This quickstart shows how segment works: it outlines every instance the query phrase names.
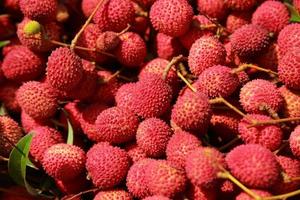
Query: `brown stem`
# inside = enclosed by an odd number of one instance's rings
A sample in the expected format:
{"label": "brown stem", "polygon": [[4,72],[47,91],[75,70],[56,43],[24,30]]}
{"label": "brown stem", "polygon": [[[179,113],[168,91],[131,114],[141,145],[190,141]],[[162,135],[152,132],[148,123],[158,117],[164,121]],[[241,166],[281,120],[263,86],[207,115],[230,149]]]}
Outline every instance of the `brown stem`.
{"label": "brown stem", "polygon": [[78,40],[80,36],[91,21],[94,16],[95,15],[97,11],[103,3],[106,0],[99,0],[99,1],[95,8],[89,17],[86,21],[85,23],[79,31],[75,36],[71,42],[71,44],[70,49],[73,50],[74,50],[75,47]]}
{"label": "brown stem", "polygon": [[2,156],[0,156],[0,160],[6,162],[10,161],[8,160],[10,159]]}
{"label": "brown stem", "polygon": [[292,118],[288,118],[276,119],[261,121],[253,121],[251,125],[247,127],[249,128],[259,126],[270,125],[282,123],[287,122],[296,121],[300,121],[300,117],[296,117]]}
{"label": "brown stem", "polygon": [[193,87],[191,83],[180,73],[182,72],[177,71],[177,74],[180,79],[185,82],[185,83],[191,91],[196,92],[197,91],[195,87]]}
{"label": "brown stem", "polygon": [[281,150],[282,150],[289,145],[288,144],[287,142],[284,143],[279,147],[280,148],[273,152],[276,156]]}
{"label": "brown stem", "polygon": [[169,72],[173,66],[174,65],[175,65],[183,59],[183,55],[178,55],[180,56],[173,57],[172,59],[168,64],[164,70],[163,74],[163,78],[165,81],[167,77]]}
{"label": "brown stem", "polygon": [[246,114],[245,114],[236,107],[229,102],[225,99],[223,97],[219,97],[214,99],[209,100],[210,103],[213,104],[223,103],[224,104],[237,113],[243,117],[247,117]]}
{"label": "brown stem", "polygon": [[277,200],[284,199],[295,196],[300,194],[300,190],[296,190],[296,191],[291,192],[279,195],[269,197],[265,197],[261,199],[263,200]]}
{"label": "brown stem", "polygon": [[84,194],[85,194],[98,191],[100,189],[96,188],[92,188],[94,189],[88,189],[90,190],[83,191],[75,195],[71,196],[72,197],[65,199],[67,200],[71,200],[77,198],[75,197],[79,197],[83,195]]}
{"label": "brown stem", "polygon": [[240,141],[240,137],[238,136],[236,137],[232,140],[226,144],[220,147],[219,150],[219,151],[223,151],[226,150],[226,149],[239,141]]}
{"label": "brown stem", "polygon": [[130,24],[127,24],[127,27],[123,30],[121,32],[117,33],[117,36],[119,36],[123,34],[129,30],[131,26]]}
{"label": "brown stem", "polygon": [[239,67],[232,70],[232,73],[237,73],[243,71],[244,71],[249,68],[256,69],[256,70],[265,72],[273,76],[276,75],[274,76],[278,76],[278,73],[273,71],[272,70],[263,68],[256,65],[250,64],[246,64],[248,63],[244,64],[243,64],[239,66]]}

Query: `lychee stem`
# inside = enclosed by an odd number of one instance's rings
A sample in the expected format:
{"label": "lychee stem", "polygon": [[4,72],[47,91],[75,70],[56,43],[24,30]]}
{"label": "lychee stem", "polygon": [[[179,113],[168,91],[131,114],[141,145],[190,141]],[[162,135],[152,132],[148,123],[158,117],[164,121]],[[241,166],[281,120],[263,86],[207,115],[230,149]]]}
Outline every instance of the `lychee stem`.
{"label": "lychee stem", "polygon": [[131,26],[130,24],[127,24],[127,27],[120,32],[116,34],[118,35],[116,36],[119,36],[123,34],[129,30]]}
{"label": "lychee stem", "polygon": [[247,127],[249,128],[257,126],[260,126],[269,125],[281,123],[295,121],[300,121],[300,117],[292,117],[294,118],[289,118],[275,119],[271,120],[259,121],[252,120],[252,124]]}
{"label": "lychee stem", "polygon": [[226,149],[239,141],[240,141],[240,137],[238,136],[236,136],[236,137],[226,144],[220,147],[219,150],[219,151],[223,151],[226,150]]}
{"label": "lychee stem", "polygon": [[243,64],[239,66],[239,67],[232,70],[232,73],[237,73],[243,71],[244,71],[249,68],[256,69],[256,70],[265,72],[273,76],[276,75],[274,76],[278,76],[278,73],[273,71],[272,70],[263,68],[253,64],[251,64],[245,63],[247,64]]}
{"label": "lychee stem", "polygon": [[210,104],[215,104],[222,103],[224,104],[231,109],[243,117],[247,117],[246,114],[245,114],[237,108],[234,106],[232,104],[222,97],[220,97],[213,99],[209,100]]}
{"label": "lychee stem", "polygon": [[279,195],[269,197],[265,197],[261,200],[275,200],[286,199],[290,197],[296,196],[296,195],[300,194],[300,190],[296,190],[296,191],[291,192]]}
{"label": "lychee stem", "polygon": [[213,23],[212,24],[202,25],[197,22],[198,21],[193,21],[192,24],[193,26],[201,30],[207,30],[208,29],[217,28],[217,25]]}
{"label": "lychee stem", "polygon": [[172,59],[168,64],[164,70],[163,74],[163,78],[165,81],[167,77],[169,72],[173,66],[174,65],[175,65],[182,60],[184,56],[182,55],[178,55],[180,56],[173,57]]}
{"label": "lychee stem", "polygon": [[67,200],[71,200],[77,198],[75,197],[79,197],[83,195],[84,194],[91,193],[92,192],[96,192],[100,189],[98,188],[94,188],[92,189],[88,189],[90,190],[83,191],[70,197],[71,198],[64,199]]}
{"label": "lychee stem", "polygon": [[196,92],[197,91],[192,85],[181,73],[181,71],[180,73],[177,69],[177,74],[180,79],[185,82],[185,83],[191,91]]}
{"label": "lychee stem", "polygon": [[73,50],[74,50],[75,47],[78,40],[80,36],[91,21],[94,16],[95,15],[97,11],[103,3],[103,2],[107,0],[99,0],[99,1],[91,14],[79,31],[75,36],[71,42],[70,49]]}
{"label": "lychee stem", "polygon": [[2,156],[0,156],[0,160],[6,162],[10,161],[9,160],[9,158],[6,158]]}

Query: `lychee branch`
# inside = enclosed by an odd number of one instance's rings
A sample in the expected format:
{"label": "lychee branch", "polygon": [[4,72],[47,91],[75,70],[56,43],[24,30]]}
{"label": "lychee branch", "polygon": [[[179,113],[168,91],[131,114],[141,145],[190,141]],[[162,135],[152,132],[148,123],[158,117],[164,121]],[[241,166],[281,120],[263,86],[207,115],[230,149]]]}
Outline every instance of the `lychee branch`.
{"label": "lychee branch", "polygon": [[296,121],[300,121],[300,117],[295,117],[291,118],[287,118],[277,119],[262,121],[252,121],[252,125],[249,125],[248,128],[254,127],[257,126],[271,125],[276,124],[287,122]]}
{"label": "lychee branch", "polygon": [[246,64],[248,63],[240,65],[238,68],[232,70],[232,73],[237,73],[243,71],[244,71],[249,68],[255,69],[259,71],[265,72],[271,75],[272,76],[278,76],[278,73],[271,70],[260,67],[256,65],[250,64]]}
{"label": "lychee branch", "polygon": [[172,59],[168,64],[165,69],[163,73],[163,78],[165,81],[167,77],[169,72],[173,66],[173,65],[177,65],[176,64],[184,59],[184,56],[182,55],[178,55],[180,56],[173,57]]}
{"label": "lychee branch", "polygon": [[177,74],[180,79],[181,77],[182,82],[183,80],[187,86],[188,88],[189,86],[189,90],[190,89],[194,92],[196,92],[196,90],[191,84],[181,73],[182,72],[177,71]]}
{"label": "lychee branch", "polygon": [[273,196],[269,197],[265,197],[260,200],[274,200],[287,199],[287,198],[295,196],[300,194],[300,190],[298,190],[288,193],[280,195]]}
{"label": "lychee branch", "polygon": [[72,196],[72,197],[65,199],[66,200],[72,200],[83,195],[84,194],[95,192],[96,192],[100,189],[98,188],[94,188],[92,189],[88,189],[90,190],[83,191],[77,194]]}

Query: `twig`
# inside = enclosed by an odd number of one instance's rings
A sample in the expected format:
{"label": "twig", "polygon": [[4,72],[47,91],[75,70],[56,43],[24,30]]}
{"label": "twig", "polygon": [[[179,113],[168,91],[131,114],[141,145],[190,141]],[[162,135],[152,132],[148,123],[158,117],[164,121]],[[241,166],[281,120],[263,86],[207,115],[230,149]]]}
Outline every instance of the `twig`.
{"label": "twig", "polygon": [[237,142],[240,141],[240,137],[238,136],[236,137],[232,140],[226,144],[220,147],[219,150],[219,151],[223,151],[227,149],[227,148],[231,146]]}
{"label": "twig", "polygon": [[84,194],[85,194],[98,191],[100,189],[96,188],[92,188],[94,189],[88,189],[90,190],[83,191],[77,194],[72,196],[72,197],[65,199],[67,200],[71,200],[77,198],[75,197],[79,197],[83,195]]}
{"label": "twig", "polygon": [[172,59],[168,64],[164,70],[163,74],[163,78],[165,81],[167,77],[169,72],[173,66],[174,65],[175,65],[183,59],[183,55],[178,55],[180,56],[173,57]]}
{"label": "twig", "polygon": [[273,71],[272,70],[263,68],[256,65],[250,64],[243,64],[239,66],[239,67],[232,70],[232,73],[237,73],[243,71],[244,71],[249,68],[256,69],[256,70],[265,72],[271,75],[279,76],[278,75],[278,73]]}
{"label": "twig", "polygon": [[258,126],[271,125],[281,123],[293,121],[300,121],[300,117],[295,117],[293,118],[288,118],[276,119],[261,121],[253,121],[251,125],[247,127],[249,128]]}
{"label": "twig", "polygon": [[190,91],[196,92],[197,91],[195,87],[193,86],[192,85],[178,70],[177,73],[177,74],[180,79],[181,77],[181,81],[182,79],[188,87],[190,89],[192,90]]}

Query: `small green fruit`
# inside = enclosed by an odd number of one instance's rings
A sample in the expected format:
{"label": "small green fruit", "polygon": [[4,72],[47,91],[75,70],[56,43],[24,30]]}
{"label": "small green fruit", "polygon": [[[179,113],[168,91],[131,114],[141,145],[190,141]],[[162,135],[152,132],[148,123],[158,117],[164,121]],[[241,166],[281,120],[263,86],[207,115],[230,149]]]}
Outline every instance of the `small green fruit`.
{"label": "small green fruit", "polygon": [[36,34],[41,32],[42,27],[40,23],[36,21],[33,20],[29,22],[24,26],[24,30],[23,28],[25,34],[29,36],[32,35]]}

